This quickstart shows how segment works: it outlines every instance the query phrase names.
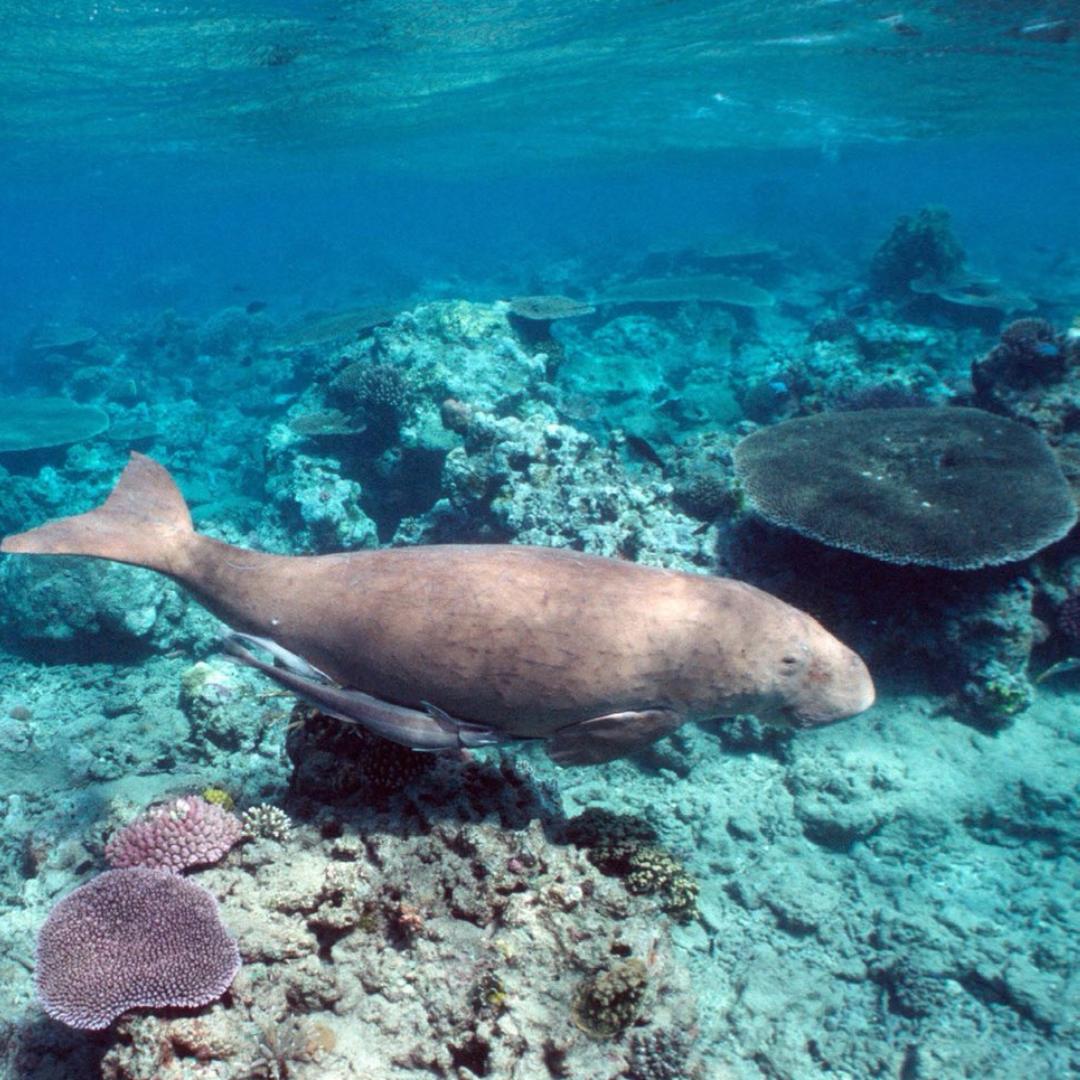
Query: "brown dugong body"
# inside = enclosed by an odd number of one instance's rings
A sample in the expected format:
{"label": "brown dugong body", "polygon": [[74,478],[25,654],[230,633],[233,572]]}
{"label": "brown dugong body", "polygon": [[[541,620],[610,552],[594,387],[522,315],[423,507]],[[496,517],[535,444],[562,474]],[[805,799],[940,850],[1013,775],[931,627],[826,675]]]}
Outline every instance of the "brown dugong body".
{"label": "brown dugong body", "polygon": [[135,453],[113,493],[100,509],[6,538],[0,548],[6,552],[92,555],[149,567],[170,575],[234,630],[268,639],[317,668],[336,684],[414,709],[430,702],[438,711],[509,736],[547,738],[598,718],[654,716],[667,718],[648,739],[635,732],[623,753],[665,733],[684,720],[744,712],[801,725],[827,722],[860,712],[873,702],[873,685],[862,661],[806,614],[753,587],[733,580],[664,570],[562,550],[506,545],[454,545],[380,550],[321,556],[277,556],[237,548],[195,533],[182,497],[164,468]]}

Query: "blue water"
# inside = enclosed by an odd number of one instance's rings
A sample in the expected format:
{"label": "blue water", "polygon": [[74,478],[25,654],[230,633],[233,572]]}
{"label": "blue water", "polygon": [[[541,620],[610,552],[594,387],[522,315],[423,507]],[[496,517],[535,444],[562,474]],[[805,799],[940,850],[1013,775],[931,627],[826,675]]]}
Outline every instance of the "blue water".
{"label": "blue water", "polygon": [[524,171],[485,153],[468,176],[434,177],[427,170],[348,168],[335,161],[324,171],[306,163],[252,165],[223,158],[219,165],[104,163],[104,170],[66,177],[40,163],[31,177],[21,170],[5,187],[0,296],[9,315],[2,330],[9,349],[39,320],[102,319],[164,305],[202,314],[229,304],[238,293],[271,301],[280,317],[293,316],[308,307],[346,306],[360,296],[411,292],[427,279],[460,274],[478,299],[516,290],[547,263],[587,252],[614,265],[619,252],[704,234],[746,232],[790,245],[819,244],[851,259],[867,258],[897,215],[928,203],[947,205],[972,259],[988,271],[1036,287],[1052,270],[1055,256],[1075,248],[1080,230],[1080,197],[1072,181],[1080,161],[1076,139],[1042,139],[1018,131],[1014,141],[994,139],[846,148],[834,159],[812,150],[708,151],[668,162],[662,154],[615,164],[605,161],[537,162]]}
{"label": "blue water", "polygon": [[[8,336],[51,314],[125,310],[144,301],[214,308],[238,283],[283,305],[326,301],[351,289],[394,287],[449,269],[476,280],[508,262],[526,274],[548,259],[604,246],[652,243],[701,231],[752,232],[790,243],[808,237],[870,250],[897,213],[930,202],[947,203],[967,244],[999,269],[1039,271],[1032,249],[1076,243],[1076,37],[1059,44],[1021,30],[1076,17],[1071,3],[922,4],[903,13],[901,34],[892,5],[874,3],[648,3],[627,1],[573,9],[561,4],[214,4],[197,13],[155,4],[11,5],[0,71],[0,120],[4,229],[0,276]],[[297,297],[300,281],[318,280],[322,298]],[[162,295],[143,296],[154,278]]]}
{"label": "blue water", "polygon": [[[558,934],[631,943],[568,955],[523,916],[500,944],[456,938],[451,913],[422,947],[400,936],[410,911],[389,907],[386,956],[413,964],[436,1017],[403,1048],[391,998],[355,982],[374,940],[348,926],[335,999],[312,991],[293,956],[248,963],[253,1015],[241,993],[203,1011],[244,1049],[186,1058],[196,1076],[499,1077],[520,1026],[535,1051],[545,1014],[560,1052],[520,1051],[522,1080],[867,1077],[1062,1077],[1078,1073],[1076,631],[1067,606],[1080,590],[1080,553],[1074,536],[994,572],[914,571],[811,545],[752,520],[731,472],[731,446],[755,427],[840,408],[882,385],[929,407],[979,406],[1038,429],[1079,491],[1080,345],[1080,8],[1075,0],[615,0],[577,4],[562,0],[216,0],[63,0],[0,5],[0,397],[57,396],[105,410],[114,435],[0,454],[0,533],[99,505],[134,448],[171,469],[207,532],[233,543],[289,553],[450,541],[544,543],[684,570],[742,576],[816,616],[868,659],[880,696],[869,714],[786,740],[750,720],[692,725],[640,758],[566,771],[529,749],[527,810],[545,822],[540,863],[584,875],[550,822],[594,805],[644,818],[700,885],[700,917],[685,925],[635,910],[621,929],[589,907],[559,909]],[[154,802],[221,784],[244,806],[283,805],[299,823],[282,863],[368,865],[337,836],[376,833],[390,852],[371,879],[399,905],[436,873],[412,847],[421,810],[298,795],[264,683],[233,674],[205,615],[149,573],[4,556],[0,562],[0,910],[3,915],[0,1077],[180,1077],[139,1053],[164,1038],[153,1024],[90,1037],[45,1019],[32,989],[33,939],[52,904],[104,867],[102,837]],[[943,206],[970,270],[1023,297],[1027,306],[981,307],[915,293],[873,295],[867,268],[899,217]],[[605,305],[604,292],[643,279],[717,270],[700,251],[729,237],[776,245],[777,258],[718,268],[769,291],[771,308],[732,303]],[[609,1043],[570,1024],[575,979],[624,954],[650,958],[652,1004]],[[343,406],[342,371],[371,361],[399,368],[412,391],[393,423],[367,413],[353,444],[301,438],[295,420]],[[273,909],[302,934],[319,900],[283,908],[268,858],[243,854],[204,877],[237,924]],[[1046,320],[1032,383],[979,389],[971,370],[1018,315]],[[555,324],[556,359],[515,366],[534,349],[498,302],[548,292],[596,302],[598,313]],[[439,997],[479,955],[505,981],[508,1012],[458,1013]],[[318,317],[379,306],[399,317],[370,338],[294,343]],[[67,327],[90,327],[98,344],[53,353],[34,342]],[[220,699],[187,695],[196,661],[225,671]],[[445,398],[491,416],[485,434],[446,422]],[[483,857],[524,867],[488,818]],[[475,822],[486,812],[441,789],[448,819]],[[858,343],[820,344],[819,327],[849,319]],[[703,472],[724,488],[714,504],[686,493]],[[270,1014],[290,1053],[255,1048]],[[537,957],[535,1000],[515,952]],[[673,1065],[646,1064],[643,1045],[654,1038]],[[506,793],[488,807],[506,824]],[[322,937],[316,965],[335,966]]]}

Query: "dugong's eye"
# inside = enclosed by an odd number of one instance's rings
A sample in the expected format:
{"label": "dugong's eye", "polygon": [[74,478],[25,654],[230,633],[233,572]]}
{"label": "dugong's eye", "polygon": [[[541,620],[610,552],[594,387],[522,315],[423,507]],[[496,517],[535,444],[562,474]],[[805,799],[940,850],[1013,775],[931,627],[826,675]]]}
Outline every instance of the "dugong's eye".
{"label": "dugong's eye", "polygon": [[786,655],[781,658],[782,669],[783,674],[794,674],[800,665],[799,657],[791,655]]}

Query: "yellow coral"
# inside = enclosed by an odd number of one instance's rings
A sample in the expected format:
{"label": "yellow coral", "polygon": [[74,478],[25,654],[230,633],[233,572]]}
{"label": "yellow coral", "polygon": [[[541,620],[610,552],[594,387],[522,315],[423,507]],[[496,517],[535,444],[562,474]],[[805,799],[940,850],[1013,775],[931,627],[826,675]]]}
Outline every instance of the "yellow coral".
{"label": "yellow coral", "polygon": [[201,795],[204,800],[209,803],[220,806],[227,811],[233,811],[235,804],[234,799],[225,789],[214,786],[209,786],[202,791]]}

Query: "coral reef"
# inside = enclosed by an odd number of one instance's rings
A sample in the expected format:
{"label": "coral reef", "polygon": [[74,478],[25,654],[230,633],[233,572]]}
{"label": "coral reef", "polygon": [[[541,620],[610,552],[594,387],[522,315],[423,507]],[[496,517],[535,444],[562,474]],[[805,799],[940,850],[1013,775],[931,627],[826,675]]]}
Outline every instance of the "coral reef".
{"label": "coral reef", "polygon": [[375,800],[407,789],[434,766],[435,758],[370,734],[362,728],[322,715],[308,705],[299,704],[294,707],[286,744],[287,752],[294,766],[291,787],[295,793],[323,799],[345,797],[361,792],[365,798]]}
{"label": "coral reef", "polygon": [[862,335],[857,323],[850,316],[839,314],[830,314],[816,321],[811,325],[808,335],[808,342],[826,342],[835,343],[849,339],[857,343]]}
{"label": "coral reef", "polygon": [[690,1062],[692,1039],[683,1029],[654,1029],[633,1035],[630,1061],[625,1076],[630,1080],[690,1080],[694,1077],[703,1075]]}
{"label": "coral reef", "polygon": [[562,333],[567,356],[555,379],[558,416],[600,439],[605,429],[618,428],[642,438],[668,441],[673,431],[692,432],[706,426],[730,423],[738,417],[738,407],[732,396],[730,362],[739,331],[736,317],[723,307],[696,304],[679,307],[675,316],[667,319],[644,311],[619,309],[586,333],[585,326],[574,324]]}
{"label": "coral reef", "polygon": [[109,415],[95,406],[79,405],[65,398],[53,397],[29,398],[31,397],[0,399],[0,453],[24,452],[86,441],[104,432],[109,426]]}
{"label": "coral reef", "polygon": [[51,354],[59,354],[82,355],[98,340],[98,333],[95,329],[85,326],[56,323],[48,323],[37,328],[27,344],[31,352],[43,356]]}
{"label": "coral reef", "polygon": [[546,378],[553,379],[565,357],[564,345],[552,334],[552,323],[558,320],[581,317],[592,314],[595,310],[592,305],[572,298],[558,295],[513,296],[508,303],[508,320],[524,347],[544,354]]}
{"label": "coral reef", "polygon": [[1058,607],[1056,615],[1057,628],[1068,641],[1071,647],[1075,650],[1080,644],[1080,594],[1074,594],[1069,595]]}
{"label": "coral reef", "polygon": [[362,507],[363,489],[360,483],[342,476],[338,464],[329,457],[315,457],[304,454],[282,454],[274,458],[276,467],[267,484],[267,492],[296,548],[313,553],[320,553],[377,546],[378,541],[377,527]]}
{"label": "coral reef", "polygon": [[353,419],[354,424],[362,423],[369,427],[379,428],[391,436],[408,410],[410,399],[410,386],[400,366],[386,363],[358,361],[350,364],[340,371],[331,382],[328,393],[331,401],[337,403],[349,417],[362,419]]}
{"label": "coral reef", "polygon": [[730,476],[725,477],[721,470],[699,466],[687,470],[674,485],[673,497],[680,507],[693,516],[708,521],[735,511],[738,506],[738,500]]}
{"label": "coral reef", "polygon": [[[276,525],[284,537],[299,538],[310,550],[325,551],[366,546],[391,538],[403,519],[428,512],[440,496],[440,473],[446,453],[459,441],[444,424],[441,406],[449,397],[469,410],[493,409],[504,414],[532,407],[545,382],[545,359],[525,352],[509,321],[508,304],[484,305],[453,301],[422,305],[353,345],[319,371],[293,408],[290,422],[272,427],[268,442],[269,490],[278,509]],[[314,445],[320,456],[309,455]]]}
{"label": "coral reef", "polygon": [[1037,305],[1031,298],[1017,290],[1004,287],[995,279],[961,269],[948,277],[943,278],[933,274],[927,274],[908,283],[910,290],[920,296],[934,297],[954,312],[966,310],[978,318],[980,312],[987,311],[991,316],[991,325],[995,324],[1001,313],[1007,314],[1034,311]]}
{"label": "coral reef", "polygon": [[709,522],[720,519],[723,525],[735,519],[743,508],[744,498],[734,477],[731,451],[738,439],[729,433],[709,432],[689,437],[676,448],[668,473],[672,484],[672,498],[676,505],[696,518]]}
{"label": "coral reef", "polygon": [[237,750],[249,740],[244,726],[246,719],[235,708],[242,689],[231,672],[204,661],[199,661],[181,674],[179,689],[179,706],[191,724],[193,736],[225,749]]}
{"label": "coral reef", "polygon": [[197,348],[200,354],[225,359],[236,358],[240,353],[255,348],[267,334],[270,328],[266,318],[240,307],[229,307],[220,310],[211,316],[197,329]]}
{"label": "coral reef", "polygon": [[351,437],[362,433],[366,428],[366,423],[352,420],[343,412],[337,409],[322,409],[315,411],[302,413],[293,417],[289,422],[289,426],[293,433],[304,438],[313,439],[323,437]]}
{"label": "coral reef", "polygon": [[[441,759],[424,780],[397,791],[398,807],[375,811],[359,799],[324,802],[308,795],[301,803],[303,817],[280,842],[256,841],[239,850],[235,863],[202,872],[199,880],[221,898],[222,918],[237,936],[245,961],[228,1001],[194,1016],[152,1015],[121,1020],[103,1064],[104,1076],[172,1080],[195,1058],[202,1078],[271,1075],[318,1078],[352,1070],[382,1080],[426,1070],[451,1075],[545,1075],[548,1061],[560,1059],[569,1075],[616,1075],[636,1053],[618,1034],[642,1012],[647,983],[649,1019],[667,1027],[696,1013],[686,976],[647,904],[608,882],[573,847],[553,842],[547,835],[558,823],[544,793],[521,767]],[[609,1040],[600,1044],[578,1030],[575,1020]]]}
{"label": "coral reef", "polygon": [[1071,445],[1080,407],[1078,393],[1080,378],[1080,342],[1056,332],[1051,324],[1041,319],[1028,318],[1015,321],[1003,329],[999,343],[973,362],[971,372],[976,404],[1035,427],[1055,446],[1065,442]]}
{"label": "coral reef", "polygon": [[1059,461],[1074,491],[1080,490],[1080,337],[1069,331],[1058,333],[1050,323],[1040,319],[1029,318],[1010,323],[1002,332],[998,343],[972,363],[971,372],[975,403],[984,408],[1036,428],[1055,449]]}
{"label": "coral reef", "polygon": [[219,787],[212,786],[203,789],[200,797],[208,803],[221,807],[223,810],[231,812],[235,809],[235,801],[232,795],[226,789]]}
{"label": "coral reef", "polygon": [[199,610],[168,579],[140,569],[99,561],[46,558],[35,560],[7,560],[0,575],[0,590],[4,598],[4,626],[10,639],[31,653],[47,648],[54,654],[91,656],[122,651],[137,655],[151,649],[168,649],[191,644],[207,635],[214,621]]}
{"label": "coral reef", "polygon": [[[6,648],[0,655],[1,1071],[48,1080],[188,1080],[546,1076],[681,1080],[715,1077],[1068,1075],[1076,1022],[1068,1006],[1073,938],[1065,862],[1076,848],[1073,610],[1080,574],[1072,537],[1018,563],[966,572],[885,564],[763,524],[734,476],[731,448],[757,424],[838,409],[972,402],[1043,432],[1075,484],[1075,337],[1032,319],[987,336],[1005,291],[967,275],[961,319],[943,307],[965,273],[938,217],[920,215],[879,260],[881,292],[855,285],[852,270],[724,243],[639,259],[640,277],[748,273],[778,301],[755,309],[700,303],[605,308],[587,318],[525,322],[513,304],[441,300],[382,312],[296,317],[274,330],[265,311],[236,306],[202,320],[167,312],[34,352],[36,386],[103,411],[109,435],[49,452],[48,460],[3,459],[2,531],[93,505],[133,444],[175,468],[201,528],[230,541],[291,553],[399,543],[481,540],[547,543],[748,579],[810,611],[868,658],[882,694],[873,712],[832,729],[782,734],[750,717],[688,725],[634,761],[559,773],[528,745],[509,756],[416,754],[315,712],[216,657],[216,624],[162,579],[98,562],[5,559],[0,569]],[[33,939],[70,891],[97,879],[111,826],[195,790],[227,813],[223,790],[243,808],[244,843],[193,879],[162,875],[220,900],[214,933],[235,936],[245,962],[224,998],[182,1012],[155,995],[96,1037],[45,1021],[32,989]],[[571,259],[534,279],[508,276],[471,295],[588,291],[629,268]],[[98,994],[93,1019],[106,1023],[133,999]]]}
{"label": "coral reef", "polygon": [[716,303],[753,310],[775,306],[776,299],[772,294],[744,279],[718,274],[695,274],[687,277],[669,277],[650,279],[636,279],[608,286],[595,301],[601,304],[626,304]]}
{"label": "coral reef", "polygon": [[510,539],[523,543],[576,548],[593,553],[622,557],[650,564],[682,569],[711,565],[707,542],[697,531],[697,524],[666,505],[671,489],[663,480],[628,479],[616,454],[598,446],[592,438],[577,429],[536,416],[525,421],[476,412],[471,416],[463,446],[448,453],[443,470],[448,504],[435,507],[426,519],[402,528],[401,539]]}
{"label": "coral reef", "polygon": [[1033,615],[1035,590],[1031,575],[1020,573],[989,588],[973,589],[954,597],[946,609],[938,613],[937,630],[946,645],[941,655],[950,659],[955,667],[960,685],[959,696],[963,705],[977,720],[993,729],[1008,723],[1033,702],[1035,694],[1028,670],[1032,650],[1037,642],[1038,624]]}
{"label": "coral reef", "polygon": [[662,908],[678,922],[689,922],[698,915],[696,900],[700,887],[688,875],[682,863],[668,852],[658,847],[645,847],[632,854],[627,861],[624,880],[628,890],[634,894],[659,895],[662,899]]}
{"label": "coral reef", "polygon": [[835,409],[843,411],[896,408],[922,408],[931,403],[918,391],[896,383],[890,384],[886,383],[863,387],[841,395],[832,403]]}
{"label": "coral reef", "polygon": [[914,395],[929,404],[949,401],[967,375],[956,357],[963,335],[937,327],[917,326],[879,317],[841,322],[841,326],[854,325],[858,333],[825,333],[802,341],[746,343],[739,348],[738,365],[732,372],[732,389],[746,417],[760,424],[836,408],[850,407],[848,403],[864,394]]}

